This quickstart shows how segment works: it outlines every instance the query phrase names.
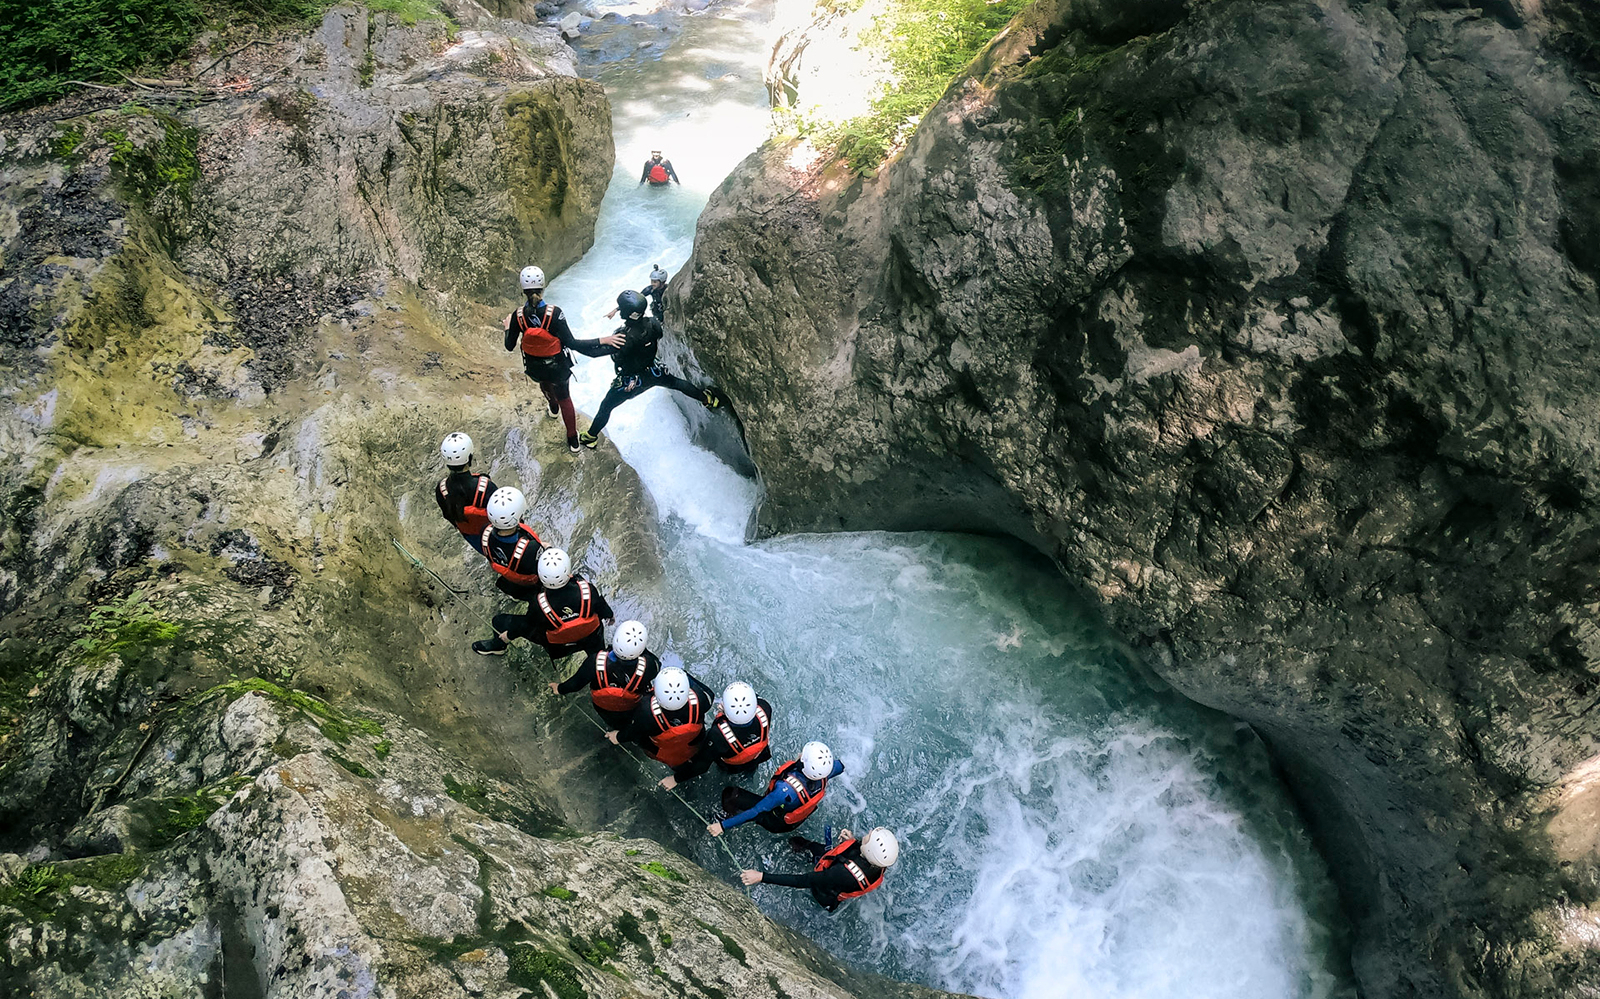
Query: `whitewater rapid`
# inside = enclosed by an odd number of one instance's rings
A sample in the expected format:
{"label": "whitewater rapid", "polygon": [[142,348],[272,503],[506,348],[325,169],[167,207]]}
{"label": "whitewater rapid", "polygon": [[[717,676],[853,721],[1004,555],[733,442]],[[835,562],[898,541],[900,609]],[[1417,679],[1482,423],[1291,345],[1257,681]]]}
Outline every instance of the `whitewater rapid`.
{"label": "whitewater rapid", "polygon": [[[653,646],[719,689],[734,678],[750,680],[775,706],[776,751],[792,753],[811,737],[827,741],[847,766],[812,825],[891,826],[903,839],[902,857],[883,889],[828,916],[803,893],[767,886],[754,890],[762,909],[854,963],[908,981],[1004,999],[1319,999],[1352,996],[1341,917],[1330,880],[1250,730],[1144,683],[1107,635],[1084,616],[1052,567],[1019,547],[991,539],[944,534],[789,536],[747,546],[742,540],[760,489],[694,442],[673,394],[658,389],[617,409],[607,435],[650,490],[659,510],[670,586],[621,605],[651,626]],[[682,36],[657,59],[617,64],[600,74],[613,103],[618,161],[590,253],[552,282],[548,298],[566,309],[579,336],[598,336],[616,324],[604,316],[624,287],[642,287],[655,263],[674,271],[689,257],[697,214],[716,185],[767,133],[763,24],[767,3],[730,3],[686,20]],[[726,837],[741,864],[801,869],[784,842],[752,825]],[[581,411],[593,413],[612,377],[609,362],[579,359],[573,394]],[[665,190],[637,187],[640,165],[651,148],[662,148],[685,183]],[[685,816],[681,833],[703,844],[696,859],[731,876],[722,852]],[[691,800],[708,811],[721,785],[715,771],[686,789]]]}

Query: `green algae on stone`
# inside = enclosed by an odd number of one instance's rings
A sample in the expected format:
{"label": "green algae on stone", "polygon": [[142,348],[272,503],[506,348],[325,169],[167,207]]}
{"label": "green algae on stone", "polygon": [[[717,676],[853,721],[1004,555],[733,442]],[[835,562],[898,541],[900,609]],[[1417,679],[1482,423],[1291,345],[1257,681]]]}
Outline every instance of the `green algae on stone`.
{"label": "green algae on stone", "polygon": [[332,751],[324,751],[325,756],[349,772],[356,776],[370,779],[376,776],[371,770],[359,762],[352,760]]}
{"label": "green algae on stone", "polygon": [[577,893],[564,887],[557,885],[552,885],[542,889],[542,894],[561,901],[571,901],[577,898]]}
{"label": "green algae on stone", "polygon": [[519,944],[505,951],[509,964],[508,979],[514,984],[541,994],[545,991],[541,986],[548,986],[558,999],[587,999],[587,995],[571,965],[555,956],[526,944]]}
{"label": "green algae on stone", "polygon": [[652,861],[639,865],[641,869],[669,881],[680,882],[686,880],[684,876],[658,861]]}

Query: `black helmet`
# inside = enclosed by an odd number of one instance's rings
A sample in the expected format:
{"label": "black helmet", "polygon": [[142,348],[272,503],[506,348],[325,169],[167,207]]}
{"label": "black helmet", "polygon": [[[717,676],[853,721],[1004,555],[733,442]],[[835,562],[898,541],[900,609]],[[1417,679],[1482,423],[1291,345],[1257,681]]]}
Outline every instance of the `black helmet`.
{"label": "black helmet", "polygon": [[618,308],[625,320],[631,321],[641,319],[645,314],[648,306],[645,297],[638,291],[630,289],[621,293],[617,298]]}

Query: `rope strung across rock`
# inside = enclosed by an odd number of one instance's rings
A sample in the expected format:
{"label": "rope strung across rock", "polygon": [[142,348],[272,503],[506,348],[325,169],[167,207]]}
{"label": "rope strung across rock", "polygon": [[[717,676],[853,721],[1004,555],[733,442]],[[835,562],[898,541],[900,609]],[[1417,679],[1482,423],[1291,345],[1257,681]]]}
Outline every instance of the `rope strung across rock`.
{"label": "rope strung across rock", "polygon": [[[495,630],[492,621],[466,602],[466,591],[452,585],[413,554],[396,538],[391,536],[392,544],[414,567],[437,581],[470,612],[491,629]],[[668,789],[668,793],[678,800],[703,826],[708,826],[710,821],[674,789]],[[639,767],[641,773],[648,777],[650,772],[644,760],[631,747],[617,743]],[[725,841],[720,837],[714,837],[736,869],[741,869],[739,862]],[[596,719],[582,715],[602,733],[607,731],[606,727]],[[560,680],[559,670],[553,659],[550,666]],[[563,701],[559,710],[565,714],[569,702]],[[748,887],[743,887],[744,893],[750,894]]]}

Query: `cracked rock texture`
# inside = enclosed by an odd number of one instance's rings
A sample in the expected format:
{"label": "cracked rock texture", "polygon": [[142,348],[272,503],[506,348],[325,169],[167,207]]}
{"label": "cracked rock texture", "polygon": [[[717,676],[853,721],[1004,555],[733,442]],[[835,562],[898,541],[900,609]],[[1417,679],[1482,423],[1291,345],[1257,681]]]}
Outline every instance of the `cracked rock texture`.
{"label": "cracked rock texture", "polygon": [[[1568,0],[1484,4],[1336,0],[1103,3],[1060,0],[1026,10],[948,91],[899,154],[872,177],[854,178],[797,140],[770,142],[729,177],[702,216],[694,257],[672,284],[673,307],[707,371],[735,397],[769,490],[763,521],[782,530],[938,527],[1015,533],[1043,549],[1176,689],[1250,722],[1273,747],[1337,875],[1357,932],[1353,963],[1366,996],[1600,996],[1600,839],[1600,645],[1596,506],[1600,387],[1593,362],[1600,321],[1600,77],[1593,7]],[[804,84],[804,45],[789,37],[779,76]]]}

